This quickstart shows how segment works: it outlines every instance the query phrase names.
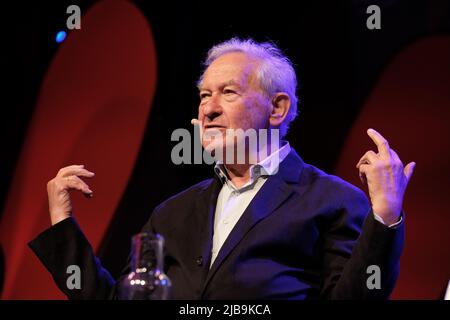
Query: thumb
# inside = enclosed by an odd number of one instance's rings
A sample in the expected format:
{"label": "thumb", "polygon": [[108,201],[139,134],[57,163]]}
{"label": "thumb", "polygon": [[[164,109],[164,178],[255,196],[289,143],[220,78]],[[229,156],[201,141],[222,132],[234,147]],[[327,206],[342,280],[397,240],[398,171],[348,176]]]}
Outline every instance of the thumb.
{"label": "thumb", "polygon": [[415,162],[410,162],[409,165],[408,163],[404,169],[404,173],[406,177],[408,182],[409,182],[412,175],[414,171],[416,164]]}

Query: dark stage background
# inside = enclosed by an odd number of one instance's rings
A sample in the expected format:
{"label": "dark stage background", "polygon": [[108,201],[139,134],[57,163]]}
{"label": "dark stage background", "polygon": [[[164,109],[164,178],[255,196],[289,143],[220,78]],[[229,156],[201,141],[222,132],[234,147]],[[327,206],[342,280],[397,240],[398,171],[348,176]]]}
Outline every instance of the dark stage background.
{"label": "dark stage background", "polygon": [[[189,120],[196,116],[198,99],[195,83],[201,71],[201,62],[212,45],[234,36],[274,41],[294,62],[299,82],[299,116],[292,126],[287,138],[304,160],[330,173],[335,173],[353,182],[359,187],[355,165],[361,155],[371,146],[365,134],[364,122],[384,133],[405,163],[415,160],[418,166],[405,199],[407,218],[407,239],[399,283],[392,298],[405,299],[413,298],[440,299],[450,277],[449,234],[449,212],[445,205],[450,179],[449,130],[449,61],[450,1],[300,1],[295,4],[285,0],[265,3],[259,1],[222,3],[211,2],[133,1],[123,7],[123,1],[57,1],[1,4],[1,69],[2,85],[0,124],[2,143],[0,162],[0,194],[3,261],[2,275],[3,299],[60,298],[50,276],[40,266],[25,244],[51,223],[45,215],[45,183],[53,177],[61,166],[101,156],[95,144],[87,148],[81,145],[80,153],[68,152],[61,162],[51,162],[53,155],[66,147],[61,131],[52,132],[45,122],[58,120],[41,113],[39,126],[32,127],[39,107],[49,113],[56,109],[62,118],[76,112],[78,91],[66,96],[67,102],[48,107],[52,90],[62,90],[65,84],[78,88],[73,82],[96,78],[83,96],[86,100],[96,93],[104,92],[111,82],[118,83],[117,89],[129,88],[132,94],[141,94],[145,102],[141,113],[135,115],[141,122],[142,132],[133,127],[133,123],[117,128],[107,125],[108,117],[98,117],[90,132],[97,130],[111,140],[129,136],[134,140],[127,163],[129,171],[122,171],[119,181],[123,188],[114,190],[113,202],[88,230],[96,239],[93,245],[104,265],[114,276],[118,276],[127,259],[131,235],[139,231],[156,205],[193,184],[212,175],[212,168],[204,165],[173,165],[170,158],[171,149],[176,143],[169,139],[175,128],[191,128]],[[84,66],[91,64],[92,69],[79,74],[64,73],[65,63],[76,65],[83,56],[76,50],[94,29],[108,34],[107,21],[115,23],[111,30],[130,40],[111,46],[120,53],[120,60],[108,60],[109,51],[99,49],[93,61],[85,61]],[[117,141],[117,148],[99,160],[84,164],[96,173],[104,163],[106,171],[90,184],[105,202],[109,195],[102,197],[98,185],[112,185],[116,182],[113,168],[115,151],[118,159],[127,156],[121,147],[128,143]],[[79,4],[83,15],[81,30],[70,31],[64,43],[57,44],[54,39],[57,32],[65,29],[66,9],[69,4]],[[135,92],[134,83],[96,74],[92,76],[103,62],[118,72],[132,68],[137,71],[128,77],[150,84]],[[141,28],[134,18],[138,9],[148,25],[154,47],[135,40],[140,38],[129,26],[136,21],[136,30]],[[381,7],[381,30],[368,30],[366,7],[375,3]],[[38,200],[26,192],[27,175],[22,173],[25,168],[46,172],[36,181]],[[89,208],[88,200],[74,196],[75,214],[83,228],[98,212],[77,212],[77,208]],[[129,52],[156,52],[154,63],[148,60],[149,79],[140,74],[139,63],[145,56]],[[35,140],[29,150],[27,143],[38,129],[47,130],[41,142]],[[11,278],[9,268],[18,268],[32,278],[21,282],[17,273]],[[415,48],[413,53],[400,55],[423,39],[435,39]],[[27,223],[27,231],[17,232],[31,215],[37,223]],[[92,37],[89,42],[92,48],[106,39]],[[120,98],[121,113],[126,116],[127,100]],[[398,80],[417,79],[416,88]],[[84,16],[96,7],[96,11],[84,24]],[[19,204],[30,211],[18,213]],[[50,68],[58,53],[60,60]],[[63,50],[78,41],[72,50]],[[94,236],[96,225],[102,225]],[[443,88],[437,95],[434,88]],[[434,207],[426,206],[432,200]],[[142,39],[149,35],[143,31]]]}

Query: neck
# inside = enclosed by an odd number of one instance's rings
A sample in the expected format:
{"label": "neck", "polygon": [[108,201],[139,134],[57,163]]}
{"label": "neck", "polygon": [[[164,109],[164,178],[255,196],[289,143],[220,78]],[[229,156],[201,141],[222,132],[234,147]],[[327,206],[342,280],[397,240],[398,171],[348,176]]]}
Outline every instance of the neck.
{"label": "neck", "polygon": [[[229,164],[223,164],[226,170],[229,178],[234,185],[238,188],[242,187],[244,185],[250,181],[250,167],[254,164],[249,161],[252,157],[248,156],[250,157],[246,157],[246,162],[242,164],[235,164],[237,163]],[[271,145],[269,144],[264,147],[260,149],[258,149],[256,154],[252,159],[257,159],[257,163],[262,161],[274,152],[278,150],[272,150]],[[277,146],[281,147],[280,142]]]}
{"label": "neck", "polygon": [[237,188],[239,188],[246,184],[250,179],[250,164],[236,164],[230,165],[226,164],[224,166],[231,181]]}

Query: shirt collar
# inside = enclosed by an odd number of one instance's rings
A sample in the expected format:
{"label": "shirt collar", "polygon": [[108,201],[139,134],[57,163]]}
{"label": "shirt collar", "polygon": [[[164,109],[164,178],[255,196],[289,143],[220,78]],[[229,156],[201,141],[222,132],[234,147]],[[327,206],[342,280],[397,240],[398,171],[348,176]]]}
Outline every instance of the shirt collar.
{"label": "shirt collar", "polygon": [[[246,190],[249,186],[253,186],[254,184],[260,177],[265,176],[275,175],[278,171],[279,165],[287,156],[290,152],[291,148],[288,141],[281,141],[281,147],[277,150],[273,152],[267,157],[258,163],[250,166],[250,181],[238,190]],[[237,191],[237,188],[233,185],[229,179],[225,169],[224,165],[221,161],[217,161],[214,170],[221,180],[223,184],[225,182],[230,186]]]}

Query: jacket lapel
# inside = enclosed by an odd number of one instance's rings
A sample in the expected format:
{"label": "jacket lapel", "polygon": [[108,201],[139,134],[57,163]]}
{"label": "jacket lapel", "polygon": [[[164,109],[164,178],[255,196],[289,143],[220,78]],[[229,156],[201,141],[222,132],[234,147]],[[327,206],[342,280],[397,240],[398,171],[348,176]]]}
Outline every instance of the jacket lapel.
{"label": "jacket lapel", "polygon": [[[232,251],[252,228],[260,221],[269,215],[291,196],[294,191],[288,183],[298,183],[304,163],[292,148],[290,153],[280,165],[278,173],[269,177],[262,187],[250,203],[238,221],[221,248],[212,266],[208,273],[204,284],[203,293],[211,279]],[[214,216],[218,192],[214,200],[210,202],[208,226],[210,230],[208,242],[208,268],[211,257],[212,236]]]}
{"label": "jacket lapel", "polygon": [[[197,217],[197,222],[200,227],[198,236],[199,238],[196,243],[200,244],[200,248],[198,250],[200,257],[202,260],[202,270],[201,283],[203,284],[209,271],[209,267],[211,258],[213,231],[215,209],[218,195],[222,187],[222,183],[218,177],[214,176],[210,183],[200,193],[196,200],[196,206],[195,213]],[[194,238],[195,234],[192,235]]]}

